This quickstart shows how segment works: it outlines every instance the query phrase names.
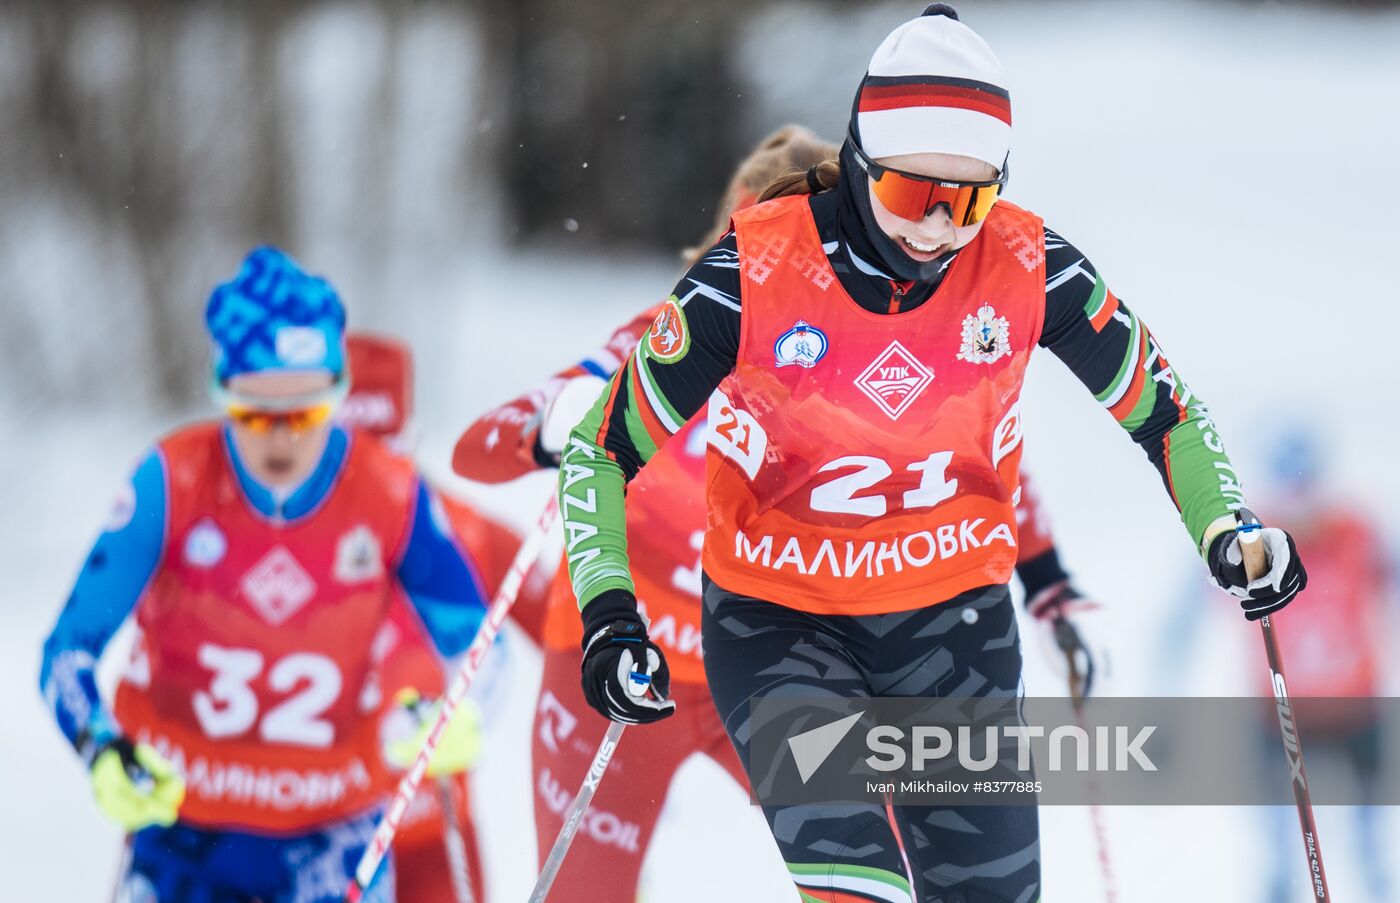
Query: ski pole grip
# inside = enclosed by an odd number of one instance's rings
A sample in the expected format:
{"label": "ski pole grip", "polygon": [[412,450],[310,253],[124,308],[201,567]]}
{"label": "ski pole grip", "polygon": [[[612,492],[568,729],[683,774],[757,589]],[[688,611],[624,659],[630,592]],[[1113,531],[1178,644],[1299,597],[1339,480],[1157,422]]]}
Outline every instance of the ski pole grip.
{"label": "ski pole grip", "polygon": [[1254,523],[1242,525],[1237,531],[1242,557],[1247,579],[1251,582],[1266,575],[1269,570],[1266,547],[1262,540],[1262,525],[1255,521]]}

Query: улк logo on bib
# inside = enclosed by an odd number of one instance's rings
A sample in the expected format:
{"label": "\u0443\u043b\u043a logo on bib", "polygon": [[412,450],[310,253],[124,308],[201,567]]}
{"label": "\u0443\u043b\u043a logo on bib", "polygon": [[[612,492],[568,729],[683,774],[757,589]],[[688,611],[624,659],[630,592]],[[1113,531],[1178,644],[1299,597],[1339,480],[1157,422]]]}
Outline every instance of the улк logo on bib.
{"label": "\u0443\u043b\u043a logo on bib", "polygon": [[291,617],[313,598],[318,587],[287,548],[277,545],[245,574],[240,583],[241,590],[256,612],[270,625],[279,626]]}
{"label": "\u0443\u043b\u043a logo on bib", "polygon": [[1009,324],[1005,316],[997,316],[992,305],[982,305],[974,315],[969,315],[964,319],[962,331],[962,343],[957,358],[968,362],[989,364],[1010,353]]}
{"label": "\u0443\u043b\u043a logo on bib", "polygon": [[924,365],[897,341],[893,341],[853,383],[893,420],[897,420],[914,402],[933,380],[934,372]]}
{"label": "\u0443\u043b\u043a logo on bib", "polygon": [[824,332],[799,318],[791,329],[781,335],[774,344],[774,351],[777,367],[796,365],[806,368],[811,368],[827,353],[829,342]]}

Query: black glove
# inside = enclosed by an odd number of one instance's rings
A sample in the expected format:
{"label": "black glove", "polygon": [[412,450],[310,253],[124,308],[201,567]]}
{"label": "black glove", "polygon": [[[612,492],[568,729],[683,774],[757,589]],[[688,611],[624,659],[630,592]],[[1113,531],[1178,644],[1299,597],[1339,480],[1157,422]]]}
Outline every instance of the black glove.
{"label": "black glove", "polygon": [[[1257,620],[1284,607],[1306,587],[1307,576],[1291,536],[1280,528],[1263,528],[1259,542],[1264,542],[1270,569],[1264,576],[1252,582],[1247,579],[1237,531],[1223,532],[1213,539],[1206,560],[1212,575],[1219,586],[1239,598],[1247,620]],[[1251,514],[1245,522],[1253,519]]]}
{"label": "black glove", "polygon": [[648,637],[646,625],[631,594],[621,590],[611,590],[590,601],[583,609],[584,635],[583,641],[582,688],[588,705],[612,721],[634,724],[657,721],[674,714],[675,702],[669,699],[669,671],[663,653]]}

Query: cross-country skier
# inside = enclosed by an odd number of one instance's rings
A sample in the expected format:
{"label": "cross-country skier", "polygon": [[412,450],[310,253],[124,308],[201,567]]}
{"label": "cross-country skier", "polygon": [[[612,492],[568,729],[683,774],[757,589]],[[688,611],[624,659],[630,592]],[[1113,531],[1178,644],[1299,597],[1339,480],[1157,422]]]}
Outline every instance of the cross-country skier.
{"label": "cross-country skier", "polygon": [[[405,455],[411,454],[417,442],[413,414],[413,360],[410,350],[400,342],[383,336],[353,331],[347,339],[347,350],[352,363],[352,388],[336,419],[375,435],[392,450]],[[459,543],[481,579],[488,596],[493,596],[509,569],[522,540],[517,530],[449,491],[433,494]],[[515,603],[510,607],[510,616],[529,638],[538,642],[546,601],[555,572],[552,562],[541,560],[527,571]],[[483,452],[483,460],[493,458]]]}
{"label": "cross-country skier", "polygon": [[[435,777],[424,783],[405,816],[393,844],[398,899],[415,903],[460,903],[485,900],[482,860],[470,803],[469,767],[481,742],[471,699],[461,702],[465,717],[454,719],[453,727],[464,733],[453,737],[459,746],[451,766],[444,762]],[[384,733],[389,748],[385,788],[390,791],[416,754],[416,716],[429,714],[415,703],[440,696],[447,686],[443,664],[407,599],[397,600],[374,642],[374,653],[380,661],[380,682],[392,720],[386,721]],[[412,353],[405,344],[385,336],[352,331],[345,340],[352,382],[336,421],[374,436],[389,448],[407,457],[414,450]],[[503,572],[481,566],[481,562],[512,556],[520,541],[513,532],[440,491],[436,497],[452,526],[453,532],[479,573],[487,596],[493,593]],[[396,700],[415,701],[411,709],[391,712]]]}
{"label": "cross-country skier", "polygon": [[[707,754],[742,783],[747,780],[707,693],[700,647],[700,548],[705,529],[704,468],[706,417],[697,413],[629,488],[628,535],[636,566],[639,604],[649,618],[651,638],[667,653],[671,671],[671,698],[681,700],[678,717],[639,745],[620,745],[610,767],[626,779],[602,782],[552,893],[575,903],[616,901],[620,887],[636,889],[653,830],[676,770],[694,753]],[[512,479],[540,467],[556,467],[569,431],[593,403],[611,375],[661,312],[658,305],[617,330],[605,347],[549,380],[545,385],[484,415],[460,438],[454,458],[460,475],[490,483]],[[561,570],[551,598],[542,639],[546,662],[536,713],[532,755],[537,835],[541,859],[546,855],[607,724],[582,714],[587,704],[578,686],[582,633],[567,572]],[[771,180],[835,157],[839,149],[800,127],[787,126],[764,139],[737,169],[719,205],[716,226],[703,244],[687,253],[691,263],[727,230],[731,214],[751,206]],[[1029,493],[1025,493],[1016,515],[1024,522],[1018,573],[1026,588],[1029,611],[1046,621],[1086,605],[1062,569],[1047,525]]]}
{"label": "cross-country skier", "polygon": [[[1112,294],[1088,259],[1030,213],[1002,200],[1012,128],[1006,80],[994,53],[943,4],[935,4],[881,42],[859,87],[841,159],[773,185],[683,277],[665,311],[681,339],[664,348],[649,331],[572,436],[562,456],[560,499],[571,575],[584,622],[583,693],[591,706],[614,720],[646,723],[675,713],[664,652],[647,634],[629,564],[623,487],[707,403],[710,427],[702,625],[704,661],[710,693],[752,780],[747,704],[757,695],[1014,697],[1022,670],[1007,586],[1016,558],[1015,502],[1021,447],[1019,396],[1029,354],[1038,343],[1059,356],[1150,456],[1216,581],[1240,597],[1247,616],[1254,619],[1288,604],[1306,580],[1291,539],[1279,528],[1263,531],[1272,566],[1264,579],[1247,583],[1234,530],[1245,501],[1215,425],[1139,318]],[[1040,894],[1038,827],[1034,806],[894,807],[892,823],[881,806],[765,805],[771,831],[804,899],[1025,901]],[[652,693],[634,696],[629,671],[650,672]]]}
{"label": "cross-country skier", "polygon": [[[573,903],[605,903],[637,899],[641,868],[669,787],[678,769],[694,753],[710,756],[742,785],[744,774],[707,694],[700,654],[699,542],[703,534],[704,417],[695,417],[679,438],[632,487],[630,531],[638,552],[638,576],[654,636],[673,656],[672,692],[686,703],[681,717],[645,745],[619,746],[611,767],[627,779],[602,782],[582,826],[550,897]],[[568,432],[596,400],[605,382],[660,312],[654,307],[616,331],[606,345],[537,389],[486,414],[463,433],[453,457],[459,474],[488,483],[509,480],[541,467],[556,467]],[[576,602],[563,567],[552,591],[543,629],[544,673],[536,711],[532,756],[536,834],[541,860],[546,856],[606,728],[606,722],[591,715],[579,690],[580,634]],[[833,155],[836,149],[801,127],[787,126],[764,139],[736,171],[719,203],[716,227],[696,254],[720,235],[734,210],[751,205],[757,192],[779,174],[805,168]]]}
{"label": "cross-country skier", "polygon": [[[214,349],[212,392],[224,417],[178,430],[160,441],[137,468],[86,562],[44,650],[40,684],[61,728],[80,754],[102,812],[131,834],[130,865],[122,879],[121,900],[320,903],[338,900],[375,824],[386,790],[378,776],[383,689],[373,641],[404,594],[441,654],[457,655],[471,642],[483,615],[482,584],[436,516],[431,492],[410,463],[365,434],[348,432],[331,422],[346,389],[343,306],[333,288],[272,247],[250,252],[237,275],[211,294],[205,317]],[[111,636],[132,615],[139,635],[110,710],[98,692],[94,668]],[[393,869],[385,867],[366,899],[393,900]]]}

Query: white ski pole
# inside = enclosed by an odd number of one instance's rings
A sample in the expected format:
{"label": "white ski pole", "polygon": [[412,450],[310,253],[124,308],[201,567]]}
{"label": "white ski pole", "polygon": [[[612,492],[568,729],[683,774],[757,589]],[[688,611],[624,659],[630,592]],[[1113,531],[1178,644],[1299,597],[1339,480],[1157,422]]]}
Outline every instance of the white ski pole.
{"label": "white ski pole", "polygon": [[[456,903],[477,903],[471,882],[467,843],[458,815],[451,778],[442,776],[436,781],[443,820],[445,852],[448,860],[452,887]],[[465,774],[463,780],[468,780]]]}
{"label": "white ski pole", "polygon": [[553,495],[530,534],[525,538],[487,611],[486,616],[441,702],[437,718],[413,764],[400,780],[394,796],[359,862],[345,893],[345,903],[359,903],[389,849],[406,812],[420,785],[436,748],[456,708],[465,696],[517,596],[526,574],[539,556],[557,515],[557,500]]}
{"label": "white ski pole", "polygon": [[128,873],[132,864],[134,852],[134,835],[128,834],[124,838],[122,851],[115,881],[111,896],[112,903],[125,903],[128,896],[126,892]]}
{"label": "white ski pole", "polygon": [[561,867],[569,848],[581,825],[581,821],[608,766],[622,734],[627,725],[621,722],[612,722],[597,751],[581,788],[574,800],[529,898],[529,903],[543,903]]}

